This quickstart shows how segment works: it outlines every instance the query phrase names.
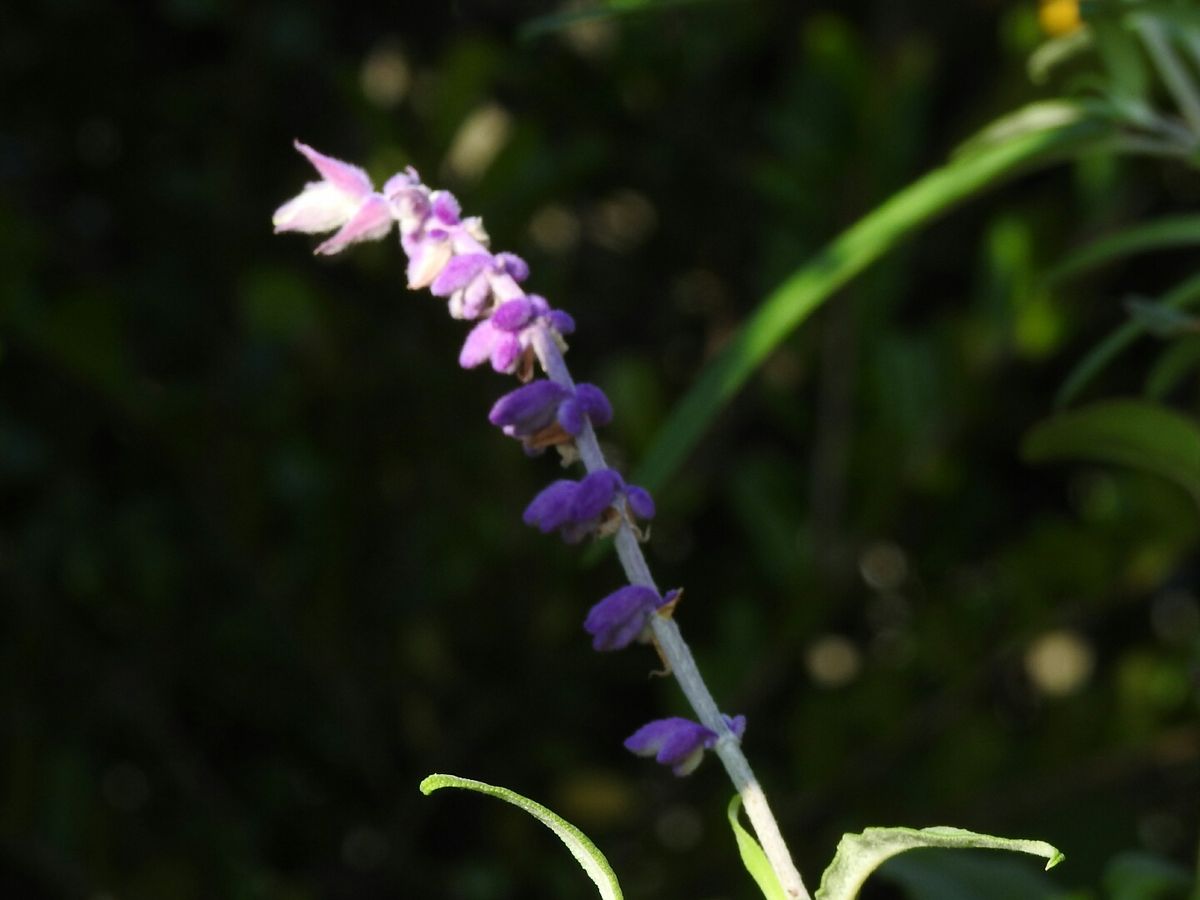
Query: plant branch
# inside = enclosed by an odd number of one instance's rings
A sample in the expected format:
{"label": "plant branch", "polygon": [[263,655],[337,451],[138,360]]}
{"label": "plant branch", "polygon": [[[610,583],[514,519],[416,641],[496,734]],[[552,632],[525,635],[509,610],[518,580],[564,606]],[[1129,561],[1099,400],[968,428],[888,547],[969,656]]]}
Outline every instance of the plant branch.
{"label": "plant branch", "polygon": [[[654,614],[651,619],[653,633],[664,658],[701,723],[719,736],[714,749],[742,799],[743,805],[775,874],[787,896],[796,900],[809,900],[810,896],[792,859],[764,793],[740,747],[740,741],[729,728],[703,678],[676,622],[670,618]],[[630,525],[623,520],[615,537],[616,551],[629,582],[658,590],[638,540]],[[540,328],[535,335],[533,346],[542,367],[551,380],[570,388],[574,383],[558,346],[546,329]],[[591,424],[586,423],[576,442],[580,457],[589,472],[608,467]]]}

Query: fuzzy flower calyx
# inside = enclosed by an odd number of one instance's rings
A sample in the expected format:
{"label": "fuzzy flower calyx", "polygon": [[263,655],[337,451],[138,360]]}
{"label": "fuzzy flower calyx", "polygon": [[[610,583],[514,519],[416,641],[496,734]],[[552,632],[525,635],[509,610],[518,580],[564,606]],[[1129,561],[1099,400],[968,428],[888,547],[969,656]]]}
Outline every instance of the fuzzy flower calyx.
{"label": "fuzzy flower calyx", "polygon": [[593,636],[593,648],[598,651],[609,651],[621,649],[636,641],[647,643],[652,639],[650,617],[656,611],[670,604],[678,594],[678,590],[668,592],[665,598],[646,585],[626,585],[610,594],[594,606],[589,612],[584,623],[585,630]]}
{"label": "fuzzy flower calyx", "polygon": [[550,380],[540,379],[522,386],[500,398],[489,413],[489,421],[502,429],[505,434],[520,440],[529,455],[537,454],[547,447],[567,443],[582,432],[585,418],[597,427],[608,424],[612,417],[612,409],[607,398],[600,389],[590,384],[580,383],[573,390]]}
{"label": "fuzzy flower calyx", "polygon": [[547,534],[558,530],[567,543],[577,543],[588,535],[607,536],[616,532],[623,520],[636,528],[636,519],[651,519],[655,511],[654,504],[648,492],[635,485],[627,485],[614,469],[599,469],[577,482],[565,479],[556,481],[539,493],[524,511],[524,522]]}
{"label": "fuzzy flower calyx", "polygon": [[[660,763],[671,767],[676,776],[687,776],[701,763],[705,749],[712,749],[719,739],[716,732],[694,721],[679,717],[672,717],[649,722],[624,741],[624,747],[639,756],[653,757]],[[744,716],[739,715],[734,717],[724,716],[725,723],[736,738],[740,739],[744,733],[746,722]]]}

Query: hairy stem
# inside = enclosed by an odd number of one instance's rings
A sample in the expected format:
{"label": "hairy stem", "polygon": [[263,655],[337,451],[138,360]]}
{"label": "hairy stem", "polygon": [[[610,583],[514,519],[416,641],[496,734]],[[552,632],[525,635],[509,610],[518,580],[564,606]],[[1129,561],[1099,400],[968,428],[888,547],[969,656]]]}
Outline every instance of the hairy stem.
{"label": "hairy stem", "polygon": [[[739,740],[730,730],[703,678],[676,622],[672,619],[656,615],[651,618],[653,632],[663,656],[701,723],[719,735],[714,751],[721,760],[738,793],[759,840],[781,886],[789,898],[808,900],[810,896],[792,859],[764,793],[741,749]],[[622,523],[614,539],[617,553],[629,582],[658,590],[636,535],[626,521]],[[534,349],[545,372],[555,382],[573,389],[574,383],[558,345],[544,328],[535,333]],[[608,467],[591,424],[586,423],[576,442],[580,457],[589,472]]]}

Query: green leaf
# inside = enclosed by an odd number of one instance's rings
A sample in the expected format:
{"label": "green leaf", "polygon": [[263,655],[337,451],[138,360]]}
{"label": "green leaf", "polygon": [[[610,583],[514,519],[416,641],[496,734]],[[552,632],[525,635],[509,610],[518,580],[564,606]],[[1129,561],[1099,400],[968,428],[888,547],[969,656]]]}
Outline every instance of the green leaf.
{"label": "green leaf", "polygon": [[740,823],[739,814],[741,807],[741,795],[734,795],[728,806],[727,815],[735,836],[741,858],[746,869],[754,879],[766,900],[787,900],[786,894],[780,885],[766,856],[757,841]]}
{"label": "green leaf", "polygon": [[1080,114],[1067,124],[1019,134],[1001,143],[986,142],[913,182],[853,225],[797,270],[764,299],[718,355],[709,362],[687,394],[679,401],[658,433],[635,476],[635,481],[652,489],[662,485],[681,464],[718,414],[776,347],[831,295],[893,247],[960,203],[1018,173],[1071,156],[1105,141],[1114,131],[1110,120],[1080,107]]}
{"label": "green leaf", "polygon": [[1094,47],[1094,40],[1091,29],[1084,27],[1075,30],[1065,35],[1046,41],[1034,50],[1027,63],[1027,71],[1032,82],[1036,84],[1043,84],[1048,81],[1053,70]]}
{"label": "green leaf", "polygon": [[517,33],[520,40],[529,41],[577,25],[634,14],[656,12],[674,8],[698,5],[703,3],[734,2],[734,0],[608,0],[595,5],[541,16],[529,20],[522,25]]}
{"label": "green leaf", "polygon": [[1190,337],[1172,342],[1163,352],[1147,374],[1144,389],[1145,395],[1150,399],[1161,400],[1177,387],[1192,371],[1200,368],[1200,337]]}
{"label": "green leaf", "polygon": [[1155,302],[1132,297],[1124,303],[1132,320],[1141,325],[1146,332],[1161,338],[1171,338],[1193,333],[1200,333],[1200,320],[1179,311]]}
{"label": "green leaf", "polygon": [[[1064,381],[1056,397],[1056,405],[1061,407],[1069,403],[1116,357],[1146,331],[1145,325],[1131,320],[1116,330],[1101,342],[1079,362]],[[1159,306],[1177,310],[1186,309],[1200,304],[1200,273],[1178,285],[1160,299]]]}
{"label": "green leaf", "polygon": [[1036,463],[1065,460],[1085,460],[1126,465],[1157,474],[1180,485],[1200,503],[1200,424],[1174,411],[1148,401],[1124,399],[1106,401],[1056,415],[1034,426],[1026,435],[1020,450],[1025,461]]}
{"label": "green leaf", "polygon": [[868,876],[886,860],[908,850],[925,847],[952,849],[974,848],[1004,850],[1033,854],[1047,859],[1046,870],[1063,861],[1064,855],[1050,844],[1040,841],[1001,838],[946,826],[921,829],[901,828],[867,828],[860,834],[846,834],[839,843],[834,859],[823,875],[821,884],[814,896],[815,900],[853,900]]}
{"label": "green leaf", "polygon": [[441,788],[450,787],[471,790],[498,798],[520,808],[544,824],[565,844],[572,855],[596,885],[603,900],[622,900],[623,895],[616,876],[604,855],[582,831],[545,807],[510,790],[473,780],[446,774],[432,774],[421,782],[420,789],[425,796]]}
{"label": "green leaf", "polygon": [[1183,215],[1163,218],[1140,224],[1112,235],[1097,240],[1072,253],[1046,275],[1046,283],[1050,285],[1084,273],[1116,260],[1142,252],[1181,247],[1200,245],[1200,215]]}

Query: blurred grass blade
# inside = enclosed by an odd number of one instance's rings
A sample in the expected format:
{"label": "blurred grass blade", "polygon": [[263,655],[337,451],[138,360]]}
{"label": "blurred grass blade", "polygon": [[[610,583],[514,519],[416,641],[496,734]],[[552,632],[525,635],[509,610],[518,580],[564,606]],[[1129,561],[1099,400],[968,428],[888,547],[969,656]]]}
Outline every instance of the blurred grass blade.
{"label": "blurred grass blade", "polygon": [[518,29],[518,39],[528,41],[577,25],[640,13],[650,13],[683,7],[706,4],[738,2],[736,0],[609,0],[597,4],[544,15],[527,21]]}
{"label": "blurred grass blade", "polygon": [[941,826],[922,829],[900,828],[867,828],[860,834],[845,834],[839,843],[834,859],[823,874],[821,884],[814,896],[814,900],[854,900],[867,877],[886,860],[908,850],[927,847],[951,849],[993,849],[1027,853],[1047,858],[1046,870],[1063,861],[1064,856],[1058,849],[1043,841],[999,838],[952,827]]}
{"label": "blurred grass blade", "polygon": [[[1056,405],[1060,407],[1067,405],[1117,356],[1140,336],[1146,332],[1146,325],[1136,320],[1131,320],[1110,334],[1078,363],[1065,380],[1056,397]],[[1158,305],[1166,309],[1181,310],[1200,305],[1200,273],[1188,279],[1163,296]]]}
{"label": "blurred grass blade", "polygon": [[1094,40],[1090,28],[1083,27],[1059,37],[1046,41],[1033,51],[1028,60],[1027,69],[1030,80],[1035,84],[1045,84],[1054,69],[1069,62],[1094,46]]}
{"label": "blurred grass blade", "polygon": [[1055,284],[1100,267],[1110,262],[1142,252],[1181,247],[1200,245],[1200,215],[1183,215],[1164,218],[1141,224],[1095,241],[1069,255],[1046,275],[1046,284]]}
{"label": "blurred grass blade", "polygon": [[1071,156],[1108,138],[1114,129],[1110,121],[1079,106],[1073,119],[1053,127],[1017,135],[1002,143],[982,145],[956,156],[950,163],[923,176],[851,226],[768,295],[717,356],[708,363],[691,389],[675,407],[659,431],[634,479],[649,488],[659,487],[678,468],[723,407],[778,345],[832,294],[894,246],[954,206],[1020,172]]}
{"label": "blurred grass blade", "polygon": [[739,814],[741,807],[741,795],[734,795],[729,804],[727,811],[728,818],[734,834],[742,861],[746,869],[754,879],[766,900],[788,900],[776,877],[766,856],[757,841],[742,825],[739,820]]}
{"label": "blurred grass blade", "polygon": [[623,896],[616,876],[604,855],[583,832],[545,807],[510,790],[473,780],[445,774],[433,774],[424,779],[419,786],[423,794],[428,795],[438,789],[449,787],[471,790],[498,798],[518,807],[543,823],[565,844],[572,855],[596,885],[603,900],[622,900]]}
{"label": "blurred grass blade", "polygon": [[1082,460],[1125,465],[1162,476],[1183,487],[1200,503],[1200,424],[1168,408],[1148,401],[1124,399],[1106,401],[1056,415],[1036,425],[1025,435],[1020,452],[1026,461],[1036,463],[1066,460]]}
{"label": "blurred grass blade", "polygon": [[1126,301],[1124,305],[1132,320],[1142,326],[1148,333],[1161,338],[1171,338],[1200,332],[1200,320],[1179,311],[1155,302],[1134,298]]}
{"label": "blurred grass blade", "polygon": [[1147,397],[1153,400],[1161,400],[1171,393],[1191,373],[1200,368],[1200,337],[1190,337],[1171,343],[1155,362],[1146,376],[1144,392]]}

